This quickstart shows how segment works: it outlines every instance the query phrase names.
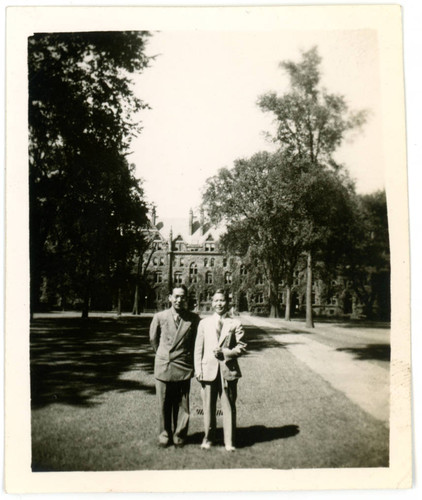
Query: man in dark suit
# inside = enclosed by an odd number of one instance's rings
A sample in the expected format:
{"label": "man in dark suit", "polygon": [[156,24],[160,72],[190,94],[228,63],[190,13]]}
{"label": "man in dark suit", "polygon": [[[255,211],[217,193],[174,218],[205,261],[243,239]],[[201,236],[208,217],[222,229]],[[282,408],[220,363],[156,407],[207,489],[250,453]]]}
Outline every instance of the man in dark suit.
{"label": "man in dark suit", "polygon": [[187,292],[186,287],[182,285],[175,285],[169,298],[171,305],[169,309],[155,314],[150,326],[150,340],[155,353],[154,375],[156,380],[156,390],[159,407],[159,433],[158,442],[159,446],[165,447],[172,443],[176,446],[180,447],[184,445],[187,434],[189,421],[189,402],[190,380],[193,376],[193,352],[199,316],[186,310]]}

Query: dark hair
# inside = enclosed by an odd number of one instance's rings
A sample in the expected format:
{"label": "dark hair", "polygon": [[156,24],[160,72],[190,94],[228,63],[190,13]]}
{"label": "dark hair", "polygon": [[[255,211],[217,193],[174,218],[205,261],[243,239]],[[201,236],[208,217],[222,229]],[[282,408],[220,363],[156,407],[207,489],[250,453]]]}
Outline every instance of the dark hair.
{"label": "dark hair", "polygon": [[229,298],[228,293],[225,289],[221,288],[218,288],[214,290],[212,297],[213,297],[217,294],[221,294],[223,295],[226,302],[229,303]]}
{"label": "dark hair", "polygon": [[172,295],[175,289],[182,289],[187,297],[188,296],[188,292],[187,287],[183,284],[176,284],[172,286],[171,290],[170,295]]}

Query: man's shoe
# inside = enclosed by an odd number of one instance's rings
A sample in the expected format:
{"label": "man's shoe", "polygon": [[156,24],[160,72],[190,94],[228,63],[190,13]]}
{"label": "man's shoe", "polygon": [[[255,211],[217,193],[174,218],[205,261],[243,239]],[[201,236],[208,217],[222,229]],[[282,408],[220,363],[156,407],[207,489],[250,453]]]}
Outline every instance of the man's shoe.
{"label": "man's shoe", "polygon": [[201,449],[208,450],[210,449],[212,445],[211,441],[209,441],[207,440],[205,438],[200,446]]}
{"label": "man's shoe", "polygon": [[174,441],[174,445],[176,448],[180,448],[184,447],[185,443],[184,441],[176,441],[175,443]]}
{"label": "man's shoe", "polygon": [[170,445],[168,444],[170,443],[166,442],[159,441],[158,443],[158,447],[162,448],[166,448]]}
{"label": "man's shoe", "polygon": [[235,452],[236,450],[236,448],[235,447],[230,445],[226,445],[225,448],[227,452]]}

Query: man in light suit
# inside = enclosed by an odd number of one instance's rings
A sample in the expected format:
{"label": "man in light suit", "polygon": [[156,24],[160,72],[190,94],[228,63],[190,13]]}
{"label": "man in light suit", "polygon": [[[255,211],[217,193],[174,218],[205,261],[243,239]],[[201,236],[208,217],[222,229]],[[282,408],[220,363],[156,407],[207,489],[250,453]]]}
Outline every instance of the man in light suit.
{"label": "man in light suit", "polygon": [[199,316],[186,310],[187,291],[184,285],[174,287],[169,298],[171,305],[169,309],[155,314],[150,326],[150,341],[155,352],[154,374],[156,381],[156,391],[159,408],[159,430],[158,445],[166,448],[172,441],[175,446],[180,447],[184,445],[187,434],[189,421],[189,402],[190,380],[193,376],[193,352]]}
{"label": "man in light suit", "polygon": [[243,341],[244,331],[239,320],[231,317],[227,314],[228,301],[224,290],[220,289],[213,294],[212,305],[215,314],[200,321],[195,346],[194,358],[195,376],[201,384],[201,394],[203,403],[205,435],[201,445],[201,449],[209,449],[212,445],[214,440],[216,427],[216,405],[218,393],[220,395],[223,414],[224,442],[227,451],[235,451],[234,440],[236,425],[236,411],[237,383],[241,375],[237,359],[246,351],[246,345]]}

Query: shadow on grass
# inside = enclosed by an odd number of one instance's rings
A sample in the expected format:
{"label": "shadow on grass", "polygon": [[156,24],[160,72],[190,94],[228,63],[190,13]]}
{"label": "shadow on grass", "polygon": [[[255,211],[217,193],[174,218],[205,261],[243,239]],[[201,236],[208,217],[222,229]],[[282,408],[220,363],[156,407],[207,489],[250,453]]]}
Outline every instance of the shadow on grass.
{"label": "shadow on grass", "polygon": [[337,318],[333,319],[320,317],[318,316],[315,320],[316,323],[325,324],[330,324],[343,328],[347,328],[351,329],[356,328],[386,329],[390,329],[391,323],[387,321],[363,320],[352,320],[342,321]]}
{"label": "shadow on grass", "polygon": [[126,380],[122,377],[125,372],[133,370],[142,370],[152,374],[154,355],[149,343],[148,331],[150,318],[127,317],[118,319],[91,318],[85,321],[79,318],[56,318],[34,319],[31,325],[30,351],[31,369],[31,403],[33,408],[39,408],[54,403],[69,404],[79,406],[92,406],[99,403],[93,400],[108,391],[145,391],[155,393],[154,386],[145,385],[135,380]]}
{"label": "shadow on grass", "polygon": [[337,351],[346,352],[354,355],[355,359],[362,360],[371,360],[390,361],[391,354],[391,350],[390,345],[384,344],[369,344],[364,347],[358,348],[338,348]]}
{"label": "shadow on grass", "polygon": [[[267,427],[263,425],[252,425],[254,426],[236,428],[236,448],[246,448],[258,443],[269,442],[292,437],[297,435],[300,431],[298,425],[287,425],[279,427]],[[190,444],[195,444],[199,445],[202,441],[204,434],[202,432],[189,435],[187,441]],[[224,441],[222,428],[218,428],[216,431],[216,438],[215,443],[218,445],[223,445]]]}
{"label": "shadow on grass", "polygon": [[292,342],[280,342],[271,336],[289,333],[300,333],[298,332],[290,332],[289,330],[268,328],[262,329],[255,326],[247,326],[244,326],[245,334],[245,340],[247,344],[247,350],[246,355],[256,352],[260,352],[266,349],[276,348],[279,349],[284,349],[293,344]]}

